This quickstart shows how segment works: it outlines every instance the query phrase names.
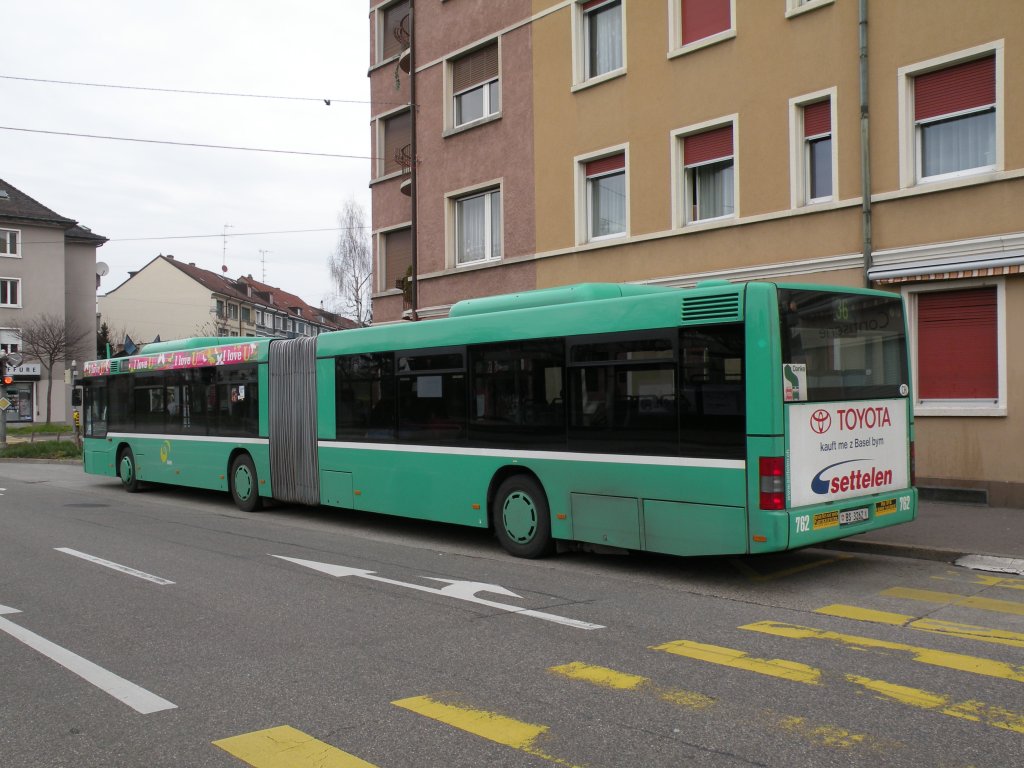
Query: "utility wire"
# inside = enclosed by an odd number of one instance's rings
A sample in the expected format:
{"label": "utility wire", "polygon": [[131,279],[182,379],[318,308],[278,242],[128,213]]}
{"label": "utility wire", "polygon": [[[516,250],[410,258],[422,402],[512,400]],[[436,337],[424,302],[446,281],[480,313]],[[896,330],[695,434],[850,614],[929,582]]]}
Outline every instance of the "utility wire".
{"label": "utility wire", "polygon": [[369,156],[272,149],[184,142],[178,142],[166,140],[157,140],[127,137],[121,137],[46,130],[7,126],[0,126],[0,130],[4,130],[31,133],[130,142],[200,148],[224,149],[255,152],[350,159],[373,160],[378,158]]}
{"label": "utility wire", "polygon": [[398,103],[396,102],[372,102],[368,100],[362,100],[314,97],[243,93],[167,88],[83,82],[4,75],[0,75],[0,79],[14,80],[39,83],[68,85],[90,87],[140,91],[182,94],[263,99],[322,102],[329,106],[333,103],[360,104],[383,103]]}
{"label": "utility wire", "polygon": [[[370,225],[365,225],[358,227],[337,227],[306,229],[250,232],[223,233],[190,235],[154,236],[127,238],[108,238],[106,242],[133,242],[214,238],[270,235],[312,233],[341,231],[364,230],[371,229]],[[62,240],[24,240],[23,245],[56,244],[66,242]]]}

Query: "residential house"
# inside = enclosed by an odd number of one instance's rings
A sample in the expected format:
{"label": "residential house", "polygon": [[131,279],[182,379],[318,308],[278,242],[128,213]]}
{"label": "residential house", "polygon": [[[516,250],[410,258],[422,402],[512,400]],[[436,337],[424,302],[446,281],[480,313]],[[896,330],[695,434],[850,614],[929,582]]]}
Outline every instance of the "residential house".
{"label": "residential house", "polygon": [[46,420],[46,371],[39,361],[31,358],[22,344],[21,332],[26,323],[47,315],[71,332],[84,336],[87,340],[80,351],[71,350],[67,361],[59,361],[50,373],[54,382],[50,405],[50,421],[62,423],[71,419],[71,387],[64,384],[65,368],[74,360],[81,362],[93,355],[95,319],[96,252],[107,240],[72,219],[59,215],[0,178],[0,352],[22,352],[25,357],[22,365],[9,371],[15,382],[2,390],[12,405],[5,413],[8,424]]}
{"label": "residential house", "polygon": [[[596,280],[688,286],[706,278],[786,280],[884,288],[904,295],[909,313],[919,486],[962,489],[993,504],[1024,506],[1019,460],[1004,447],[1024,441],[1024,278],[1024,206],[1024,20],[1019,0],[989,0],[968,12],[955,0],[555,0],[420,2],[410,17],[408,0],[370,0],[372,129],[378,159],[371,182],[376,280],[373,298],[375,322],[441,316],[462,298]],[[406,285],[406,274],[416,279],[416,306]]]}
{"label": "residential house", "polygon": [[315,308],[293,294],[257,281],[250,274],[236,280],[176,259],[173,255],[160,254],[136,272],[131,272],[129,279],[99,298],[99,314],[118,344],[126,334],[137,344],[151,341],[158,336],[163,340],[201,336],[241,337],[264,336],[287,338],[317,335],[324,332],[355,327],[355,322],[320,308]]}

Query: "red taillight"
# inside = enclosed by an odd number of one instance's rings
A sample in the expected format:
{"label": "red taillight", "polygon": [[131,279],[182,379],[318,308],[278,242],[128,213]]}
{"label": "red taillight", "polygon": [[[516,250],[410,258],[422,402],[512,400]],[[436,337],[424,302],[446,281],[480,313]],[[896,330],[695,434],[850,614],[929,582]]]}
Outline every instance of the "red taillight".
{"label": "red taillight", "polygon": [[759,466],[760,509],[769,510],[780,510],[785,509],[785,457],[760,457]]}
{"label": "red taillight", "polygon": [[916,486],[916,466],[915,445],[913,441],[911,441],[909,447],[910,471],[910,486]]}

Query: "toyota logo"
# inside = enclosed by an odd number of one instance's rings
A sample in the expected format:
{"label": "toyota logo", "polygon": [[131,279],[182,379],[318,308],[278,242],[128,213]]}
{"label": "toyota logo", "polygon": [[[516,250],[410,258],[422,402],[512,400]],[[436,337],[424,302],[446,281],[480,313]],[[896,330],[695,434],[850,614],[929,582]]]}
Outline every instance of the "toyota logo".
{"label": "toyota logo", "polygon": [[826,409],[818,409],[811,414],[810,421],[811,430],[818,434],[823,434],[829,430],[831,426],[831,415]]}

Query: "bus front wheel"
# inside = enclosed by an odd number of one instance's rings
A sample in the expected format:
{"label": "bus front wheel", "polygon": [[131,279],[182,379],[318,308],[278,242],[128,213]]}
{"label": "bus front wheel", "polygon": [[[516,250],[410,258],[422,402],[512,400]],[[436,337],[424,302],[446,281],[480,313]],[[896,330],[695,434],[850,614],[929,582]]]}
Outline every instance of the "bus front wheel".
{"label": "bus front wheel", "polygon": [[137,465],[135,461],[133,452],[130,447],[126,447],[119,453],[118,464],[118,476],[122,483],[123,488],[128,492],[133,493],[139,490],[139,484]]}
{"label": "bus front wheel", "polygon": [[537,481],[527,475],[516,475],[505,480],[499,487],[494,500],[493,519],[496,535],[502,547],[515,556],[527,558],[537,558],[550,554],[553,550],[549,506],[543,489]]}
{"label": "bus front wheel", "polygon": [[232,462],[230,473],[230,488],[234,502],[239,509],[246,512],[252,512],[260,507],[261,501],[258,491],[258,483],[256,470],[251,457],[247,454],[240,454]]}

